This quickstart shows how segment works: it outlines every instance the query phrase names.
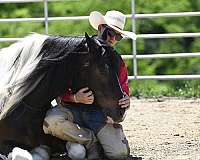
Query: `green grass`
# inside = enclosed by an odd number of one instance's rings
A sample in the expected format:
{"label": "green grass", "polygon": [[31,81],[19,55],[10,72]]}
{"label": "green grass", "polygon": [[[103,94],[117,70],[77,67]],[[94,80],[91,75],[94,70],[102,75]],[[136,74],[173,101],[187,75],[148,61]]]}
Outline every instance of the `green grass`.
{"label": "green grass", "polygon": [[131,95],[139,98],[142,97],[159,97],[163,96],[172,97],[184,97],[188,98],[195,97],[200,97],[200,83],[198,80],[178,81],[164,81],[143,80],[139,81],[133,81],[129,82],[130,90]]}

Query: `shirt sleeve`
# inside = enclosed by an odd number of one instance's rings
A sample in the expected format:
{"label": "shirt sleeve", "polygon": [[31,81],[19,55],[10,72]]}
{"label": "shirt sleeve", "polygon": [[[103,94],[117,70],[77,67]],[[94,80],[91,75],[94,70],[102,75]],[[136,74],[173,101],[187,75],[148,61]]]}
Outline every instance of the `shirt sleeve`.
{"label": "shirt sleeve", "polygon": [[123,91],[126,92],[127,95],[129,95],[129,91],[128,80],[128,71],[126,66],[123,60],[122,61],[120,64],[119,73],[119,81]]}
{"label": "shirt sleeve", "polygon": [[67,89],[67,90],[64,95],[60,96],[61,101],[64,102],[71,102],[71,98],[73,94],[72,93],[71,89]]}

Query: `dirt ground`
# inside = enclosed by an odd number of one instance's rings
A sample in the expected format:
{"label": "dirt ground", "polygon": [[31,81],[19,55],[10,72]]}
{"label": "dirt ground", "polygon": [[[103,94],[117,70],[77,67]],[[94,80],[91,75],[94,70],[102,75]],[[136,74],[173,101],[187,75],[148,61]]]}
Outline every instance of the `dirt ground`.
{"label": "dirt ground", "polygon": [[189,99],[167,98],[141,99],[131,98],[131,109],[127,112],[127,116],[123,124],[125,133],[129,141],[131,149],[131,153],[141,157],[145,160],[200,160],[200,99]]}

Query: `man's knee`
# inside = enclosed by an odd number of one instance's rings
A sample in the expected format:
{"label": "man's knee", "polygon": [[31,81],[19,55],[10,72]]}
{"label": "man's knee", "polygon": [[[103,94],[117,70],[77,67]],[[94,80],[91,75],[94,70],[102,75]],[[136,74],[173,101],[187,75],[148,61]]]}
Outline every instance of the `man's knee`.
{"label": "man's knee", "polygon": [[105,149],[104,152],[104,153],[107,157],[108,158],[112,160],[112,159],[115,160],[121,160],[126,159],[129,155],[129,148],[125,147],[115,147],[117,148],[112,148],[112,150],[108,150],[110,151],[108,153]]}
{"label": "man's knee", "polygon": [[60,127],[63,127],[62,124],[67,121],[68,121],[72,122],[73,120],[73,114],[67,109],[63,107],[56,107],[54,108],[53,108],[47,111],[46,116],[43,123],[43,129],[46,134],[50,134],[54,135]]}
{"label": "man's knee", "polygon": [[84,159],[86,155],[86,151],[84,146],[80,144],[76,143],[67,142],[66,146],[67,152],[68,150],[68,155],[71,159],[76,160],[82,160]]}
{"label": "man's knee", "polygon": [[127,140],[123,132],[122,127],[120,128],[116,128],[111,125],[108,124],[102,128],[97,135],[98,139],[102,146],[104,150],[105,155],[109,158],[112,159],[123,159],[127,158],[130,153],[129,145]]}
{"label": "man's knee", "polygon": [[87,145],[96,141],[96,138],[91,130],[81,127],[77,124],[73,123],[74,119],[74,117],[71,111],[62,107],[55,107],[47,112],[46,116],[43,123],[43,129],[45,134],[50,134],[60,139],[67,141],[78,143],[82,144]]}

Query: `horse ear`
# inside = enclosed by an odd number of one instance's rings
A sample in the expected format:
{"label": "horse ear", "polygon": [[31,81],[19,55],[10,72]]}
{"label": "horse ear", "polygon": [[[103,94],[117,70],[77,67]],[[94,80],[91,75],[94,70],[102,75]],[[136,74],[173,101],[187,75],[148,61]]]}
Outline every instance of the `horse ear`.
{"label": "horse ear", "polygon": [[86,44],[87,42],[88,47],[92,46],[92,41],[88,34],[85,32]]}
{"label": "horse ear", "polygon": [[86,40],[90,39],[89,35],[85,32],[85,34]]}
{"label": "horse ear", "polygon": [[99,50],[101,46],[100,42],[98,40],[94,40],[96,39],[92,37],[93,38],[89,37],[90,36],[86,33],[85,32],[86,41],[88,48],[90,52],[90,53],[94,54],[95,53],[96,54]]}
{"label": "horse ear", "polygon": [[93,51],[96,45],[93,39],[89,37],[89,35],[85,32],[86,43],[87,43],[88,48],[90,51],[91,53]]}

